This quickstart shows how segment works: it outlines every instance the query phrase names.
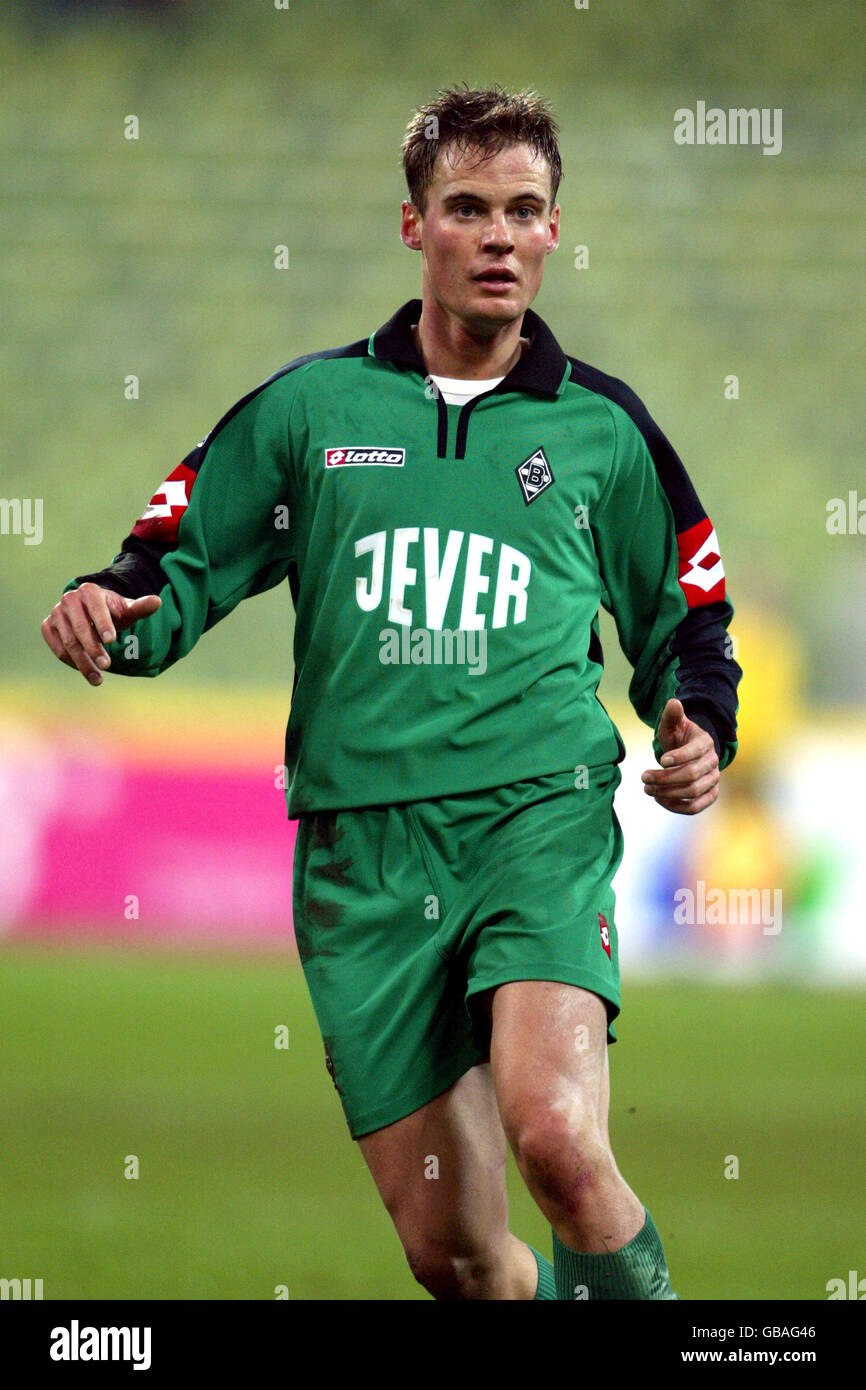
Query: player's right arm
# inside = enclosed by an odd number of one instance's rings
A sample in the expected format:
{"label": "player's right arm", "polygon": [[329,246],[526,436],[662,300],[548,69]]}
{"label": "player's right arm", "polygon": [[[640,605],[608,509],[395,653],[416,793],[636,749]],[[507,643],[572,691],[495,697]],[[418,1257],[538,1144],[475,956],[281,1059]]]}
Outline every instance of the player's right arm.
{"label": "player's right arm", "polygon": [[159,487],[110,566],[72,580],[42,626],[43,637],[57,658],[78,670],[95,685],[101,683],[101,667],[116,674],[156,676],[189,652],[201,635],[230,612],[242,599],[270,588],[286,577],[292,558],[291,506],[293,479],[287,424],[301,372],[276,376],[238,402]]}
{"label": "player's right arm", "polygon": [[160,607],[161,601],[158,595],[150,594],[134,600],[92,582],[84,582],[76,589],[65,592],[41,625],[43,638],[59,660],[77,670],[94,686],[102,683],[102,671],[112,664],[105,647],[116,640],[117,634],[131,627],[141,618],[148,617]]}

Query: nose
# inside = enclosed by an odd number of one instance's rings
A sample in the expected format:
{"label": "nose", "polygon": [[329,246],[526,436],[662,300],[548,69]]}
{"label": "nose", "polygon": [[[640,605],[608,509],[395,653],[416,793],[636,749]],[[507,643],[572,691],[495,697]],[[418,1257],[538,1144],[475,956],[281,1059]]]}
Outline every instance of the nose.
{"label": "nose", "polygon": [[482,235],[482,245],[486,248],[502,250],[507,250],[512,247],[513,241],[504,212],[493,214],[485,226]]}

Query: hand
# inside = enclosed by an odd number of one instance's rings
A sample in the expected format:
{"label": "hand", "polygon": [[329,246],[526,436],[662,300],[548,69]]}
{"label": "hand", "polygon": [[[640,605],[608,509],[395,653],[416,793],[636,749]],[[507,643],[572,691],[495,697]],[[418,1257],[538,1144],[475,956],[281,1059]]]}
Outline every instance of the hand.
{"label": "hand", "polygon": [[718,758],[712,738],[703,728],[688,719],[679,700],[670,698],[665,707],[658,728],[658,738],[663,750],[661,761],[662,768],[646,771],[641,775],[646,793],[654,798],[661,807],[678,814],[695,815],[715,802],[718,796],[720,777]]}
{"label": "hand", "polygon": [[78,589],[64,593],[41,626],[43,638],[60,661],[78,670],[94,686],[101,685],[103,678],[100,668],[105,669],[112,663],[103,644],[115,640],[117,633],[133,625],[138,619],[151,615],[161,606],[161,600],[155,593],[134,600],[91,582],[85,582]]}

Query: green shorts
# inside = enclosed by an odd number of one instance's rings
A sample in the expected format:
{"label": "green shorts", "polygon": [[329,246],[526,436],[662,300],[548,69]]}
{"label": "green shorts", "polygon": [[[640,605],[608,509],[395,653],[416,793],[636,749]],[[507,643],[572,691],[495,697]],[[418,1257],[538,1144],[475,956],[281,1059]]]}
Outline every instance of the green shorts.
{"label": "green shorts", "polygon": [[603,765],[576,779],[572,772],[552,774],[492,789],[417,802],[305,814],[299,820],[294,858],[293,907],[297,944],[332,1075],[353,1139],[391,1123],[429,1102],[489,1055],[490,1023],[476,996],[496,985],[519,980],[548,980],[575,985],[596,993],[607,1003],[608,1041],[615,1041],[612,1025],[621,1005],[612,880],[622,858],[622,835],[612,802],[621,777],[618,765]]}

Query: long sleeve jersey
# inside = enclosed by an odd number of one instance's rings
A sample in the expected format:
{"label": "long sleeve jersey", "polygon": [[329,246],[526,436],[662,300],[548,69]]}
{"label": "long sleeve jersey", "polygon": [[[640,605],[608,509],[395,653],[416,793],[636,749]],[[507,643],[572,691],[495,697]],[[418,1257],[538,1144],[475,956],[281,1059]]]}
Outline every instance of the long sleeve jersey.
{"label": "long sleeve jersey", "polygon": [[154,677],[188,653],[203,633],[245,599],[288,579],[295,608],[294,683],[285,744],[288,814],[434,798],[623,759],[623,741],[596,693],[604,664],[597,620],[602,606],[611,613],[633,672],[628,695],[639,717],[655,730],[667,699],[678,696],[688,715],[711,733],[723,768],[735,756],[738,667],[727,631],[732,616],[717,537],[681,461],[640,400],[624,383],[566,355],[541,317],[527,309],[521,329],[529,347],[499,384],[461,406],[448,405],[435,388],[412,339],[422,303],[413,299],[368,339],[295,359],[237,402],[159,487],[109,568],[71,580],[68,590],[88,579],[131,597],[157,592],[163,605],[109,645],[113,673]]}

